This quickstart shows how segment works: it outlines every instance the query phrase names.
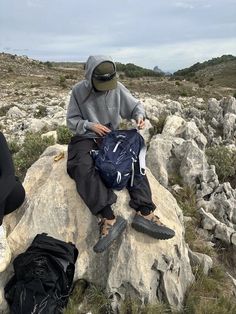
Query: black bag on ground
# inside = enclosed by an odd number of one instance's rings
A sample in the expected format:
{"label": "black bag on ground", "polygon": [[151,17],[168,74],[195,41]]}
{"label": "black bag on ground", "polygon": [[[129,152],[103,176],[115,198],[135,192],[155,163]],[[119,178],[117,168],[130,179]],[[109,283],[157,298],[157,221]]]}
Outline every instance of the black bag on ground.
{"label": "black bag on ground", "polygon": [[74,244],[62,241],[49,236],[43,233],[36,236],[28,249],[23,253],[16,257],[13,263],[15,273],[5,287],[5,297],[10,307],[10,314],[58,314],[62,312],[66,305],[72,288],[76,260],[78,255],[78,251]]}

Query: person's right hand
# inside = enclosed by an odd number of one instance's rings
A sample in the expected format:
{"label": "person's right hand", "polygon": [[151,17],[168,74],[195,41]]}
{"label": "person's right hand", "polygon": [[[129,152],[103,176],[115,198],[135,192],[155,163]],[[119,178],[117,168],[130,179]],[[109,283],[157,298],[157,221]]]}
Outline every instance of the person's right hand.
{"label": "person's right hand", "polygon": [[110,132],[111,130],[105,126],[101,124],[96,123],[95,122],[91,128],[91,130],[98,134],[98,135],[103,136]]}

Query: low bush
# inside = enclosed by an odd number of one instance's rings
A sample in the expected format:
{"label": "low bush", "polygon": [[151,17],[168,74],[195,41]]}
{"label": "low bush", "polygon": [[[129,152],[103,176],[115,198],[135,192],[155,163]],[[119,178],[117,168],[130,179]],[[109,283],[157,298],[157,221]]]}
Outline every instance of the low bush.
{"label": "low bush", "polygon": [[132,298],[129,296],[127,296],[125,300],[122,302],[121,307],[119,313],[122,314],[163,314],[172,313],[168,305],[163,303],[159,303],[143,305],[141,304],[140,300]]}
{"label": "low bush", "polygon": [[16,153],[21,149],[21,145],[19,144],[17,144],[19,143],[15,140],[8,142],[8,146],[11,153],[11,154],[15,154]]}
{"label": "low bush", "polygon": [[22,181],[27,171],[27,170],[39,157],[47,147],[53,145],[54,143],[54,138],[52,137],[46,137],[42,138],[40,133],[28,133],[26,136],[25,140],[19,152],[13,155],[14,162],[16,170],[16,175],[20,177]]}
{"label": "low bush", "polygon": [[63,313],[66,314],[90,313],[97,314],[108,314],[112,313],[111,306],[111,302],[105,292],[100,288],[94,285],[90,284],[83,280],[78,280],[76,283],[66,309],[65,309]]}
{"label": "low bush", "polygon": [[0,117],[3,116],[5,116],[8,111],[11,107],[11,105],[6,105],[8,106],[0,107]]}
{"label": "low bush", "polygon": [[188,95],[189,94],[185,91],[181,91],[180,94],[181,97],[187,97]]}
{"label": "low bush", "polygon": [[188,291],[183,312],[185,314],[236,314],[236,303],[233,297],[229,293],[229,288],[227,282],[228,282],[224,270],[219,267],[214,267],[210,273],[207,277],[200,268],[196,268],[195,272],[195,276],[196,280],[188,290]]}
{"label": "low bush", "polygon": [[66,87],[66,77],[62,75],[59,77],[59,85],[62,87]]}
{"label": "low bush", "polygon": [[34,114],[34,117],[37,118],[42,118],[46,116],[47,116],[47,110],[46,106],[40,105],[38,105]]}
{"label": "low bush", "polygon": [[221,145],[221,146],[212,147],[207,149],[206,151],[206,155],[208,160],[208,163],[215,166],[216,170],[216,172],[220,181],[220,182],[224,182],[230,179],[230,177],[235,176],[236,172],[236,152],[231,150],[226,147]]}
{"label": "low bush", "polygon": [[57,140],[59,144],[68,144],[70,141],[73,134],[71,132],[66,126],[59,126],[57,129],[57,134],[58,140]]}

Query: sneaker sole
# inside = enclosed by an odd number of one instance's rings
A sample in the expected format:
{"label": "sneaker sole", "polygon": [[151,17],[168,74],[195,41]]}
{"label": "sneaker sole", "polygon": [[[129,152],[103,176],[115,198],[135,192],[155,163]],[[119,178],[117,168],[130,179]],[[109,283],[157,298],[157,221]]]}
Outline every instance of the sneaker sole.
{"label": "sneaker sole", "polygon": [[155,230],[151,229],[150,223],[145,221],[145,218],[139,217],[140,216],[135,216],[133,221],[131,225],[136,231],[146,234],[156,239],[165,240],[169,239],[175,236],[175,232],[167,227],[163,226],[157,226],[157,225],[153,223],[153,229],[155,226]]}
{"label": "sneaker sole", "polygon": [[111,237],[99,247],[97,249],[96,244],[93,249],[95,253],[101,253],[105,251],[105,250],[109,248],[114,241],[125,229],[127,225],[127,221],[124,219],[119,225],[112,233]]}

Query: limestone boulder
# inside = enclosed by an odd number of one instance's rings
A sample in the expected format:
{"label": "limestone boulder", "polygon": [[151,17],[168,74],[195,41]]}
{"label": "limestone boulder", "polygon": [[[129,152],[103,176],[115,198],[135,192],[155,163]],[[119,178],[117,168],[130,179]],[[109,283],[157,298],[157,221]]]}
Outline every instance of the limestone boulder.
{"label": "limestone boulder", "polygon": [[213,261],[211,257],[205,254],[200,253],[196,252],[193,252],[190,248],[189,250],[189,256],[191,263],[192,266],[202,266],[202,267],[204,274],[208,275],[209,271],[212,269],[213,265]]}
{"label": "limestone boulder", "polygon": [[168,176],[169,178],[167,165],[169,161],[172,154],[171,153],[173,138],[171,137],[165,137],[162,135],[158,134],[152,138],[149,149],[147,155],[147,165],[151,170],[155,177],[160,183],[166,187],[168,186]]}
{"label": "limestone boulder", "polygon": [[168,116],[165,122],[164,129],[163,127],[162,133],[163,135],[170,136],[179,136],[179,135],[182,131],[182,130],[186,123],[186,121],[182,118],[178,116],[172,115],[174,116]]}
{"label": "limestone boulder", "polygon": [[14,107],[11,107],[8,111],[6,115],[7,118],[18,119],[26,116],[28,114],[25,111],[21,110],[16,106],[12,106]]}
{"label": "limestone boulder", "polygon": [[[75,279],[82,278],[106,288],[111,296],[119,295],[123,298],[128,292],[139,298],[144,302],[154,302],[158,299],[167,301],[176,308],[180,308],[186,291],[194,278],[192,272],[188,254],[188,249],[184,239],[183,215],[174,197],[164,187],[160,185],[151,173],[147,171],[154,202],[157,206],[156,212],[164,223],[175,230],[176,234],[174,238],[164,241],[154,239],[132,229],[130,225],[135,212],[128,206],[129,196],[126,190],[118,192],[118,200],[114,207],[115,213],[123,216],[128,222],[128,226],[124,233],[106,252],[99,254],[93,253],[93,247],[98,238],[98,227],[96,217],[91,215],[88,209],[77,193],[74,181],[66,173],[66,157],[56,162],[53,158],[62,152],[66,153],[66,146],[54,145],[46,150],[39,159],[28,171],[24,183],[27,195],[27,199],[21,208],[7,217],[5,223],[8,228],[8,242],[12,252],[13,258],[26,249],[37,234],[44,232],[59,239],[74,242],[80,252],[76,265],[76,272]],[[1,297],[4,285],[12,274],[12,268],[10,264],[8,269],[0,275],[0,310],[6,306]]]}
{"label": "limestone boulder", "polygon": [[224,115],[228,113],[231,113],[236,114],[236,99],[234,97],[230,96],[228,97],[224,97],[220,102],[220,104],[223,109],[223,113]]}

